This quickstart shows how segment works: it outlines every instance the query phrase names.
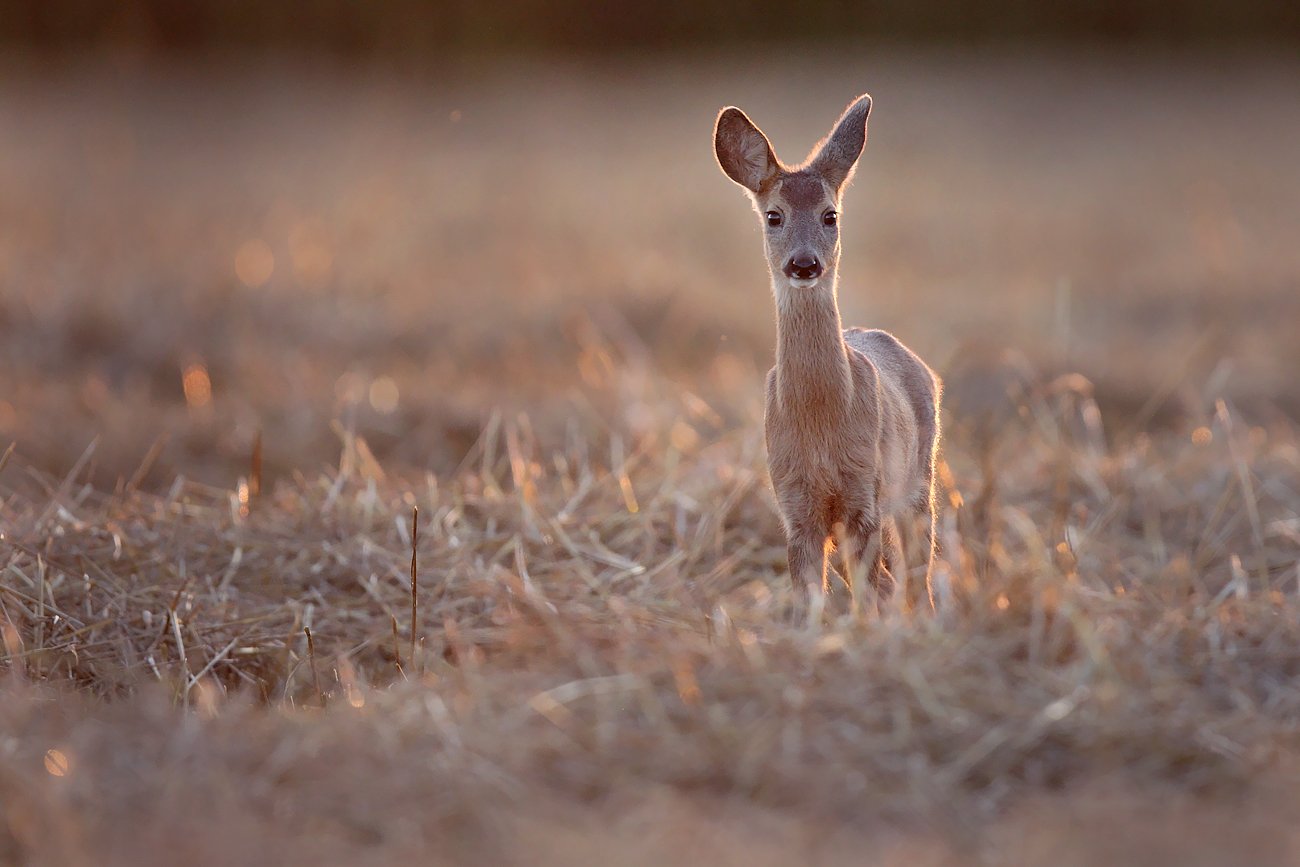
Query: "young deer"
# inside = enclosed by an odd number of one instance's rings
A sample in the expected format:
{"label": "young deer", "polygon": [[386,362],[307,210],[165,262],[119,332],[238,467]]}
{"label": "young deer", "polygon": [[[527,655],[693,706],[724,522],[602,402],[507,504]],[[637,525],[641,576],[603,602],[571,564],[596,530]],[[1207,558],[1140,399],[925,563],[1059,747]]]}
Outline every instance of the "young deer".
{"label": "young deer", "polygon": [[[919,357],[888,333],[878,330],[842,329],[837,300],[837,272],[841,248],[838,224],[841,197],[865,145],[871,98],[865,94],[850,104],[830,134],[801,166],[787,167],[778,160],[765,134],[737,107],[724,108],[715,121],[715,155],[725,174],[748,191],[763,222],[765,248],[777,310],[777,360],[766,381],[765,431],[770,472],[787,537],[789,568],[796,589],[806,588],[819,611],[827,588],[827,557],[839,541],[845,546],[846,578],[859,563],[882,601],[892,596],[896,576],[906,581],[908,606],[934,605],[930,583],[935,531],[934,473],[939,434],[940,380]],[[924,521],[925,582],[908,581],[900,533],[920,516]]]}

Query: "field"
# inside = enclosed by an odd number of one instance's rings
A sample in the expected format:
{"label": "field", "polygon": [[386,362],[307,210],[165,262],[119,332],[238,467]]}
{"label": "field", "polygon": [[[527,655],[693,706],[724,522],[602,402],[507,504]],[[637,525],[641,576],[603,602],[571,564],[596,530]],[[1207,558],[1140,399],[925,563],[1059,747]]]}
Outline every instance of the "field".
{"label": "field", "polygon": [[[14,864],[541,864],[1276,865],[1300,863],[1300,377],[1300,63],[1275,55],[860,48],[797,65],[741,55],[346,68],[230,57],[163,66],[128,55],[69,65],[0,57],[0,858]],[[740,104],[795,161],[860,91],[875,96],[867,154],[845,204],[841,301],[847,323],[889,328],[929,360],[947,382],[937,615],[866,615],[840,593],[820,626],[797,621],[761,441],[761,390],[775,335],[757,218],[712,161],[709,134],[718,107]]]}

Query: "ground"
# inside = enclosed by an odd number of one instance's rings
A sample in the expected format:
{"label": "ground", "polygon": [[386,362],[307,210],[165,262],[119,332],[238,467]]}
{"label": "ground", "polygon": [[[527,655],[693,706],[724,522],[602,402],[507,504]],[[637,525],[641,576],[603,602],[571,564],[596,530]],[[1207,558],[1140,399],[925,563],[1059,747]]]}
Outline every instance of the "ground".
{"label": "ground", "polygon": [[[257,863],[559,863],[1290,864],[1300,860],[1294,813],[1300,710],[1300,340],[1300,98],[1295,61],[1273,56],[858,49],[805,63],[737,56],[349,69],[228,57],[167,66],[124,55],[67,65],[7,56],[0,86],[0,620],[4,643],[0,743],[0,860],[16,864]],[[781,532],[766,479],[759,415],[774,333],[757,217],[711,160],[709,130],[720,105],[740,104],[795,161],[859,91],[876,99],[865,159],[843,209],[845,323],[891,329],[947,380],[937,615],[868,615],[841,593],[823,625],[794,621]]]}

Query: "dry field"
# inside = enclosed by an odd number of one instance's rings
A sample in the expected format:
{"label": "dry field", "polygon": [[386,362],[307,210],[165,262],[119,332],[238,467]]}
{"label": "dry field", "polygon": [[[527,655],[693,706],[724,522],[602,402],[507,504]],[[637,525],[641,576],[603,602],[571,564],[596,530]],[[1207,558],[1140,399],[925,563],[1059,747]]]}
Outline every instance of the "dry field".
{"label": "dry field", "polygon": [[[787,55],[348,70],[230,58],[165,68],[127,58],[58,67],[0,57],[0,859],[15,864],[482,864],[1279,865],[1300,863],[1300,377],[1300,64],[1277,56],[859,51],[807,62]],[[893,329],[945,375],[948,391],[938,616],[862,616],[841,599],[819,628],[793,622],[780,528],[766,483],[758,417],[774,331],[757,219],[711,161],[709,126],[719,105],[740,103],[794,159],[862,89],[876,97],[866,158],[845,207],[845,321]]]}

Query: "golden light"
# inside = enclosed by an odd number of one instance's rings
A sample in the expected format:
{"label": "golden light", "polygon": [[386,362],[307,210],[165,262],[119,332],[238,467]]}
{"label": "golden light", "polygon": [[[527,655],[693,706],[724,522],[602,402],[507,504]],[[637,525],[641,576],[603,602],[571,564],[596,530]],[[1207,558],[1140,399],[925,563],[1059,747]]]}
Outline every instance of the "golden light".
{"label": "golden light", "polygon": [[66,754],[56,749],[51,749],[46,752],[44,759],[44,765],[46,770],[51,776],[60,777],[66,777],[70,772],[70,764]]}
{"label": "golden light", "polygon": [[701,692],[693,668],[685,658],[677,660],[673,666],[673,675],[678,694],[684,704],[693,705],[699,703]]}
{"label": "golden light", "polygon": [[304,285],[311,287],[319,287],[327,282],[333,272],[333,253],[324,239],[324,232],[318,224],[310,221],[299,225],[289,235],[289,250],[295,277]]}
{"label": "golden light", "polygon": [[629,513],[634,514],[639,513],[639,507],[631,481],[626,473],[620,473],[619,478],[619,482],[625,505]]}
{"label": "golden light", "polygon": [[217,715],[219,708],[221,696],[221,691],[215,684],[205,679],[195,683],[192,691],[193,695],[193,705],[199,714],[204,718],[211,719]]}
{"label": "golden light", "polygon": [[185,367],[182,377],[182,383],[187,405],[192,409],[201,409],[207,407],[211,401],[211,381],[206,368],[201,361],[195,361]]}
{"label": "golden light", "polygon": [[[6,653],[11,657],[20,656],[24,651],[24,645],[21,636],[11,622],[6,621],[0,627],[0,638],[2,638]],[[3,534],[0,534],[0,538],[3,538]]]}
{"label": "golden light", "polygon": [[335,382],[335,392],[337,400],[342,403],[352,404],[359,403],[366,397],[367,387],[364,377],[354,372],[343,373]]}
{"label": "golden light", "polygon": [[693,450],[698,444],[700,439],[694,428],[679,419],[673,425],[670,431],[669,439],[674,448],[681,452],[687,452]]}
{"label": "golden light", "polygon": [[1009,597],[1005,594],[1000,594],[996,600],[996,607],[1000,610],[1007,610],[1010,605]]}
{"label": "golden light", "polygon": [[239,504],[239,513],[241,517],[247,517],[250,512],[250,490],[248,482],[242,478],[238,481],[237,490],[237,496]]}
{"label": "golden light", "polygon": [[384,414],[390,414],[398,408],[400,393],[397,385],[391,377],[381,376],[373,381],[370,385],[368,395],[371,406],[377,411]]}
{"label": "golden light", "polygon": [[243,243],[237,250],[234,260],[235,273],[240,282],[250,288],[259,288],[267,283],[273,274],[275,266],[275,257],[269,245],[261,239],[252,239]]}
{"label": "golden light", "polygon": [[1212,442],[1213,438],[1213,433],[1208,427],[1202,426],[1194,430],[1191,437],[1193,444],[1200,446],[1205,446]]}
{"label": "golden light", "polygon": [[366,701],[362,684],[354,666],[347,657],[339,657],[336,673],[338,680],[343,689],[346,702],[353,708],[359,710],[365,707]]}

